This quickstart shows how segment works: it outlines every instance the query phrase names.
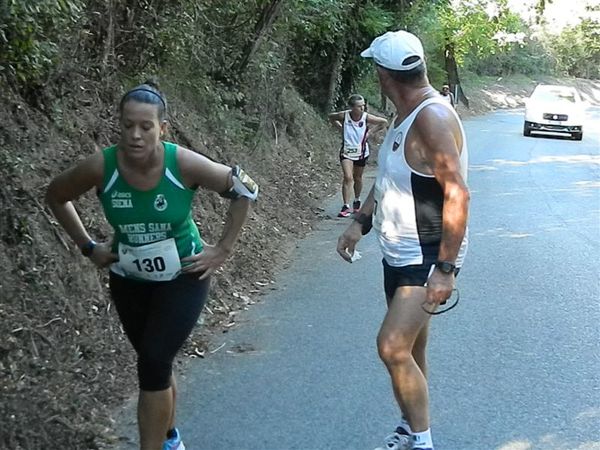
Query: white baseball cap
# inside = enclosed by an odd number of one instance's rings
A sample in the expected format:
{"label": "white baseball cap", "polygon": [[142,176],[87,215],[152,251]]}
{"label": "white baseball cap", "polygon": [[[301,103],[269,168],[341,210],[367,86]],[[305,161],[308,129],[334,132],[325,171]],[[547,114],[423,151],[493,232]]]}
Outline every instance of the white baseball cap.
{"label": "white baseball cap", "polygon": [[[374,39],[369,48],[362,52],[361,56],[367,58],[373,58],[376,64],[391,70],[406,71],[416,68],[424,62],[424,52],[422,44],[418,37],[408,32],[400,30],[401,31],[388,32]],[[417,55],[417,60],[411,63],[405,64],[406,59]]]}

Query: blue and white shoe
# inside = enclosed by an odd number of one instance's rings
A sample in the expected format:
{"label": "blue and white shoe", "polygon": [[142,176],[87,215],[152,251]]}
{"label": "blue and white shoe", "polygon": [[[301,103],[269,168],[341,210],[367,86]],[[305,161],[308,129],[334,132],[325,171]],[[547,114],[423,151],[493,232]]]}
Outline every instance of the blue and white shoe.
{"label": "blue and white shoe", "polygon": [[410,425],[407,424],[409,423],[404,422],[404,423],[398,426],[395,431],[398,434],[406,436],[412,436],[412,431],[411,433]]}
{"label": "blue and white shoe", "polygon": [[175,436],[166,440],[163,445],[163,450],[185,450],[185,446],[182,441],[181,438],[179,431],[176,427],[175,430]]}

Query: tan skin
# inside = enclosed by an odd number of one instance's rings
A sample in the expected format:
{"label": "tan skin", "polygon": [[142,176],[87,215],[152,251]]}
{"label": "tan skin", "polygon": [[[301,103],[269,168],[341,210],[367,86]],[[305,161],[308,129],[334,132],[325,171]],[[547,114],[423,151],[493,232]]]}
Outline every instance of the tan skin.
{"label": "tan skin", "polygon": [[[121,135],[118,147],[117,158],[120,175],[133,187],[139,190],[150,190],[159,183],[164,171],[164,148],[160,140],[167,130],[167,123],[159,120],[157,106],[129,100],[124,104],[121,114]],[[76,244],[80,247],[91,239],[71,202],[91,189],[102,189],[104,165],[103,154],[98,152],[59,175],[50,184],[47,191],[46,200],[58,221]],[[168,430],[174,426],[175,412],[176,385],[173,375],[171,387],[162,391],[140,391],[138,406],[138,418],[141,450],[161,450]],[[244,197],[231,202],[222,236],[216,245],[205,244],[204,250],[199,254],[182,259],[188,265],[182,270],[186,273],[198,273],[200,279],[205,279],[222,265],[230,255],[247,215],[250,201]],[[231,169],[185,148],[178,147],[177,160],[182,180],[187,187],[197,186],[219,193],[224,192],[232,186]],[[99,268],[104,268],[117,260],[118,256],[110,251],[110,243],[98,243],[89,259]]]}
{"label": "tan skin", "polygon": [[[454,287],[454,274],[447,275],[435,269],[428,280],[427,287],[412,286],[398,287],[392,298],[388,298],[388,310],[377,338],[378,350],[381,358],[389,371],[395,396],[401,409],[407,418],[414,433],[429,429],[426,348],[430,315],[423,311],[424,306],[432,312],[441,303],[449,298]],[[453,114],[441,105],[433,104],[422,110],[418,115],[407,137],[405,151],[406,161],[416,171],[434,176],[444,192],[443,221],[442,237],[438,259],[452,263],[456,260],[465,232],[468,213],[469,192],[460,172],[460,149],[463,144],[459,125]],[[426,79],[409,85],[394,81],[385,70],[377,67],[379,79],[383,92],[395,104],[398,114],[393,126],[398,126],[422,100],[438,95]],[[349,262],[358,242],[361,238],[361,225],[354,220],[338,239],[337,251],[343,259]],[[373,213],[374,201],[372,188],[359,213],[369,216]]]}
{"label": "tan skin", "polygon": [[[354,193],[355,198],[359,198],[362,191],[363,185],[362,177],[364,171],[364,167],[355,166],[352,160],[342,159],[341,163],[343,174],[342,195],[344,204],[350,204],[352,189]],[[373,115],[367,113],[367,124],[372,134],[388,126],[388,122],[386,119]],[[360,120],[365,110],[365,104],[364,100],[358,100],[351,106],[350,113],[351,118],[356,121]],[[343,126],[344,115],[346,111],[342,111],[329,114],[329,121],[333,124],[342,132]]]}

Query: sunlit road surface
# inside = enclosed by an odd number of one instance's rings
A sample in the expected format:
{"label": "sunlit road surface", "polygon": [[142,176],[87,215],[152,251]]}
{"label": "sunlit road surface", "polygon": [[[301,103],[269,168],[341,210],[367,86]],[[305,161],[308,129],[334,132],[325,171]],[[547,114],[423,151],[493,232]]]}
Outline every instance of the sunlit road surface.
{"label": "sunlit road surface", "polygon": [[[462,300],[455,310],[433,319],[430,343],[430,388],[433,435],[437,450],[586,450],[600,448],[600,109],[590,110],[583,141],[522,136],[522,111],[501,112],[465,121],[470,146],[471,243],[467,261],[458,281]],[[337,196],[325,205],[332,218],[323,222],[320,229],[299,244],[291,264],[275,280],[275,288],[237,319],[238,325],[225,334],[215,336],[209,358],[193,360],[180,382],[179,425],[188,450],[374,449],[395,426],[398,418],[386,371],[376,356],[375,338],[385,310],[379,250],[372,234],[359,243],[363,258],[349,266],[335,255],[335,241],[349,220],[334,218],[339,206]],[[132,409],[121,422],[124,432],[135,435]]]}

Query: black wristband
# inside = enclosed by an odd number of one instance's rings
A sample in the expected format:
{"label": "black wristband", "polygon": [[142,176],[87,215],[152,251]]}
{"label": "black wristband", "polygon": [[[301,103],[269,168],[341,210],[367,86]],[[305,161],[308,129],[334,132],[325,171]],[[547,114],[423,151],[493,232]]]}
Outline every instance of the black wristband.
{"label": "black wristband", "polygon": [[450,274],[454,274],[456,270],[456,266],[453,263],[445,261],[439,261],[439,260],[435,263],[435,267],[443,273],[448,275]]}
{"label": "black wristband", "polygon": [[358,222],[361,226],[361,231],[362,235],[364,235],[368,234],[372,227],[372,215],[367,216],[366,214],[362,213],[359,216],[354,218],[354,221]]}
{"label": "black wristband", "polygon": [[92,256],[93,251],[97,244],[94,240],[89,240],[89,241],[82,245],[80,249],[83,256],[88,257]]}

